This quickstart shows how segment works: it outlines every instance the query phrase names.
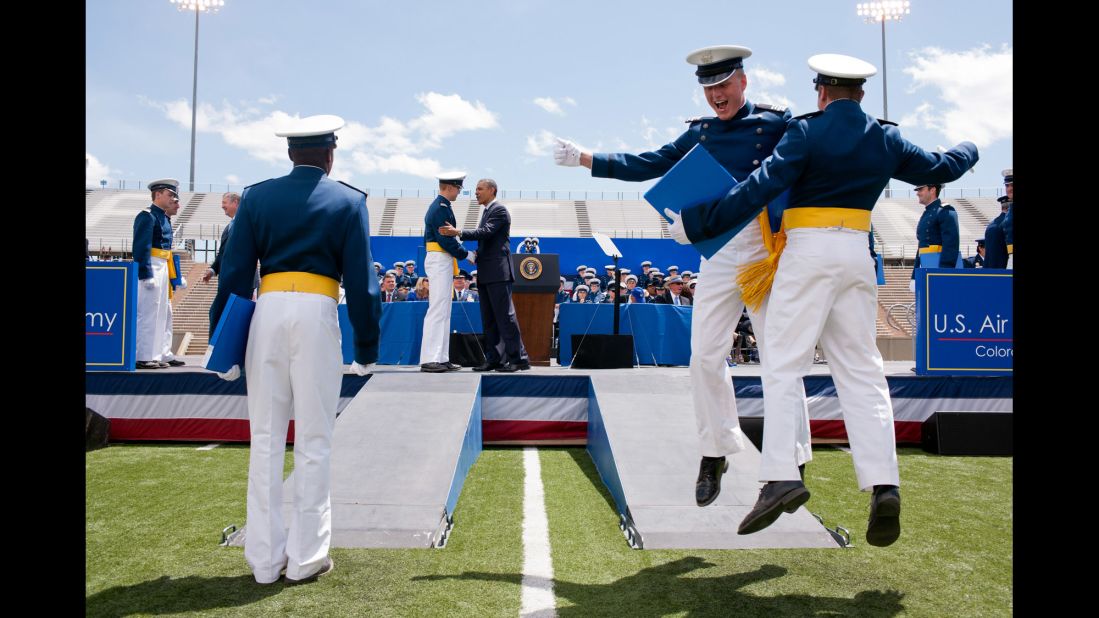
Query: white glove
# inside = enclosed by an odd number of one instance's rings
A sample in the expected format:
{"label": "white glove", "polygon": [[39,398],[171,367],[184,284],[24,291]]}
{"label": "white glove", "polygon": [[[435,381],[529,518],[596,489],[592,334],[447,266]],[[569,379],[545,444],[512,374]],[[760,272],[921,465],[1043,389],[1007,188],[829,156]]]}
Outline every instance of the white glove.
{"label": "white glove", "polygon": [[189,286],[185,277],[181,277],[180,279],[181,283],[177,286],[180,288],[186,288]]}
{"label": "white glove", "polygon": [[555,138],[557,143],[554,147],[554,157],[557,165],[572,167],[579,166],[581,151],[579,147],[573,142],[559,138]]}
{"label": "white glove", "polygon": [[241,373],[239,365],[233,365],[230,370],[224,373],[219,372],[217,373],[218,377],[224,380],[229,381],[233,381],[238,379],[241,375]]}
{"label": "white glove", "polygon": [[669,209],[667,207],[664,211],[665,215],[672,221],[669,226],[669,230],[673,239],[680,244],[692,244],[684,229],[681,220],[681,215]]}
{"label": "white glove", "polygon": [[909,286],[910,292],[914,293],[915,291],[915,283],[914,279],[910,279],[910,283]]}
{"label": "white glove", "polygon": [[476,263],[477,256],[477,252],[474,250],[470,250],[472,251],[468,251],[467,260],[472,263]]}
{"label": "white glove", "polygon": [[155,289],[156,285],[155,278],[151,278],[142,280],[142,284],[147,290],[151,290]]}
{"label": "white glove", "polygon": [[1013,254],[1010,254],[1008,258],[1007,264],[1006,267],[1008,269],[1013,269]]}
{"label": "white glove", "polygon": [[357,362],[353,362],[350,368],[351,372],[359,376],[365,376],[372,373],[374,371],[376,363],[371,363],[364,365],[362,365]]}

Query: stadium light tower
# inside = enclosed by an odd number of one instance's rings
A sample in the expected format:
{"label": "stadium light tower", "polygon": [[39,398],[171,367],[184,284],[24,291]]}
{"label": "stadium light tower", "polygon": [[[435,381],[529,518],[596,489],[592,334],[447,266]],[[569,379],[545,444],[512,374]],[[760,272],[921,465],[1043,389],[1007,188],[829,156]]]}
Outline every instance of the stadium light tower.
{"label": "stadium light tower", "polygon": [[[886,63],[886,38],[885,23],[890,20],[899,21],[906,15],[910,13],[910,2],[906,0],[887,0],[878,2],[857,3],[856,7],[858,16],[862,17],[866,23],[880,22],[882,39],[882,72],[883,94],[883,119],[888,120],[887,76]],[[886,184],[885,197],[891,197],[891,183]]]}
{"label": "stadium light tower", "polygon": [[194,74],[193,81],[191,142],[189,188],[190,193],[194,191],[195,150],[196,134],[197,99],[197,75],[198,53],[199,14],[203,12],[216,13],[224,4],[224,0],[170,0],[171,3],[176,4],[179,11],[194,10],[195,16]]}

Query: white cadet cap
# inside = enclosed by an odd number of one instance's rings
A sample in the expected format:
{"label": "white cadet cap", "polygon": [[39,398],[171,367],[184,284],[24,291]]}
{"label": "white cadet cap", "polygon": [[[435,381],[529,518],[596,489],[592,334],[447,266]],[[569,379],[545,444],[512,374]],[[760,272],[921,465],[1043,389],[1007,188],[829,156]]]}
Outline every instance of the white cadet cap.
{"label": "white cadet cap", "polygon": [[819,75],[812,81],[820,85],[847,86],[861,86],[868,77],[875,75],[877,71],[875,66],[867,62],[854,57],[840,54],[818,54],[808,58],[808,65]]}
{"label": "white cadet cap", "polygon": [[165,178],[150,182],[148,185],[148,190],[153,191],[164,189],[170,189],[173,193],[178,195],[178,188],[181,181],[171,178]]}
{"label": "white cadet cap", "polygon": [[699,66],[695,72],[699,84],[703,86],[714,86],[727,80],[735,71],[743,66],[742,60],[752,55],[752,51],[748,48],[742,46],[724,45],[701,48],[688,54],[686,61],[690,64]]}
{"label": "white cadet cap", "polygon": [[590,292],[589,286],[582,284],[577,286],[576,287],[574,291],[578,292],[582,290],[586,292]]}
{"label": "white cadet cap", "polygon": [[1003,170],[1002,174],[1004,178],[1004,185],[1013,184],[1013,168],[1009,168],[1004,170]]}
{"label": "white cadet cap", "polygon": [[468,173],[464,171],[451,171],[442,173],[436,176],[440,184],[445,184],[455,186],[462,188],[464,180]]}
{"label": "white cadet cap", "polygon": [[294,119],[275,132],[275,136],[286,137],[290,148],[322,147],[327,146],[335,147],[336,141],[335,131],[341,129],[346,123],[343,118],[333,115],[316,115],[298,119]]}

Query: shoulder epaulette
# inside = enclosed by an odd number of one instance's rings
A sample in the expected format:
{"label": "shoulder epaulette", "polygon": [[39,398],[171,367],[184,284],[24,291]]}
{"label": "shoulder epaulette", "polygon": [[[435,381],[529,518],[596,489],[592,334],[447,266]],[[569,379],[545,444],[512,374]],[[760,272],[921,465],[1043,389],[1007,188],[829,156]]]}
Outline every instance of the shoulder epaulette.
{"label": "shoulder epaulette", "polygon": [[942,203],[941,206],[942,209],[946,209],[955,210],[953,206],[950,204],[946,203]]}
{"label": "shoulder epaulette", "polygon": [[788,108],[775,106],[769,104],[763,103],[755,103],[754,106],[756,110],[769,111],[780,115],[785,114],[788,110]]}
{"label": "shoulder epaulette", "polygon": [[242,190],[242,192],[251,188],[272,180],[271,178],[249,185],[245,186]]}
{"label": "shoulder epaulette", "polygon": [[368,193],[343,181],[337,181],[341,184],[355,191],[363,194],[363,195],[368,197]]}
{"label": "shoulder epaulette", "polygon": [[895,122],[883,119],[877,119],[880,125],[886,126],[887,125],[897,126],[899,125]]}
{"label": "shoulder epaulette", "polygon": [[813,118],[823,114],[823,111],[817,111],[805,114],[794,117],[793,120],[804,120]]}
{"label": "shoulder epaulette", "polygon": [[684,122],[688,124],[692,124],[698,122],[700,122],[704,117],[699,116],[697,117],[692,117],[685,120]]}

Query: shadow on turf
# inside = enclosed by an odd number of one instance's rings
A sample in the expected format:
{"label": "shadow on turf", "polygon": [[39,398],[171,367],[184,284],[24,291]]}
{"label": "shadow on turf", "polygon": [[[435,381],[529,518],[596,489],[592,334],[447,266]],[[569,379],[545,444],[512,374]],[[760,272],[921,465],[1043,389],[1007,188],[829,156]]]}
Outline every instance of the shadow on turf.
{"label": "shadow on turf", "polygon": [[[627,610],[630,616],[662,616],[670,614],[693,616],[859,615],[879,617],[894,616],[905,610],[900,601],[904,595],[897,591],[862,590],[852,598],[832,597],[824,595],[790,594],[771,596],[758,596],[738,590],[748,585],[785,576],[788,569],[775,565],[765,565],[754,571],[715,577],[682,577],[699,569],[717,566],[701,558],[687,557],[641,571],[608,584],[589,584],[554,580],[554,594],[574,604],[556,609],[558,617],[601,615]],[[521,585],[522,575],[478,572],[466,572],[459,575],[415,576],[412,581],[434,581],[446,579],[498,581]]]}
{"label": "shadow on turf", "polygon": [[567,452],[588,479],[591,484],[598,489],[601,496],[611,510],[617,513],[617,508],[609,491],[600,476],[594,462],[587,451],[575,448],[566,448]]}
{"label": "shadow on turf", "polygon": [[173,579],[166,576],[132,585],[110,588],[87,597],[85,607],[87,616],[105,615],[118,616],[137,614],[173,614],[247,605],[279,593],[286,587],[282,584],[258,585],[250,574],[231,577],[201,577],[191,576]]}

